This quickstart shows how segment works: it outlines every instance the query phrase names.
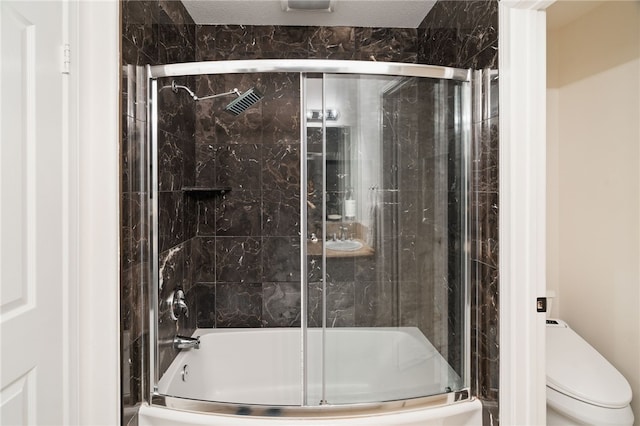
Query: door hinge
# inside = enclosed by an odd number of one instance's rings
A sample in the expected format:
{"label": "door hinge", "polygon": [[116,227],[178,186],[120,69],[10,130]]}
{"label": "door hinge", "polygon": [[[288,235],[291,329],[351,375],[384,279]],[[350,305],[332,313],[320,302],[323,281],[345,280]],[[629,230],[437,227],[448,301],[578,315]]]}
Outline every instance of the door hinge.
{"label": "door hinge", "polygon": [[70,72],[70,43],[69,45],[68,43],[61,46],[61,56],[62,60],[61,65],[61,73],[64,74],[69,74]]}

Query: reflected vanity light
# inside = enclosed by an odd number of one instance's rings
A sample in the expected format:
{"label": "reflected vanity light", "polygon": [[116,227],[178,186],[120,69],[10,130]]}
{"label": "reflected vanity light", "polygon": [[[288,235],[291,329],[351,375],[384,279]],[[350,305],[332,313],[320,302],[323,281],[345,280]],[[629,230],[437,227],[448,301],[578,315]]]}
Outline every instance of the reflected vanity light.
{"label": "reflected vanity light", "polygon": [[[323,120],[323,110],[307,110],[306,117],[307,121],[314,122],[319,122]],[[325,121],[334,121],[338,120],[339,116],[339,111],[336,109],[327,109],[326,114]]]}

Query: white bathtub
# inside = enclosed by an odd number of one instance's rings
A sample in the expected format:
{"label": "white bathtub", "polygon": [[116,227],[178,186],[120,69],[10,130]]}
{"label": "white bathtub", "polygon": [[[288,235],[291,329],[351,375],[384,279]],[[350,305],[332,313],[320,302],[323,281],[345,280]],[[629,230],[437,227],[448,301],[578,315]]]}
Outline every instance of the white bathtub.
{"label": "white bathtub", "polygon": [[[168,408],[156,406],[143,406],[140,412],[140,426],[175,425],[177,420],[184,425],[253,424],[286,425],[300,424],[303,418],[281,417],[232,416],[218,414],[191,413],[172,409],[193,409],[192,405],[180,398],[232,403],[282,407],[303,405],[302,378],[302,339],[300,329],[288,328],[268,329],[199,329],[193,334],[201,339],[200,349],[182,351],[174,361],[158,383],[158,394],[170,396],[164,400]],[[325,397],[330,406],[400,400],[438,394],[461,388],[461,379],[416,327],[395,328],[332,328],[325,332]],[[373,415],[330,414],[304,417],[304,425],[356,425],[410,425],[415,424],[464,425],[481,424],[481,407],[479,401],[471,400],[435,408],[407,409],[396,402],[395,407],[405,408],[394,413],[379,412]],[[322,334],[320,329],[309,329],[307,341],[308,365],[308,405],[318,405],[322,395],[320,350]],[[183,372],[186,365],[188,370],[187,380],[183,381]]]}

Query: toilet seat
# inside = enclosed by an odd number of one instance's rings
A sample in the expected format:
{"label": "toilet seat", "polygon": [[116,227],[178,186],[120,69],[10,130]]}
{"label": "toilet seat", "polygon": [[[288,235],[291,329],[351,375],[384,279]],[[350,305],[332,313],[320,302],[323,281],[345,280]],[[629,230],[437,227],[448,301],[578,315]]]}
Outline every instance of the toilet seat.
{"label": "toilet seat", "polygon": [[[629,405],[632,395],[630,386],[625,378],[599,353],[561,320],[549,320],[547,324],[547,349],[546,353],[547,371],[547,388],[558,393],[593,406],[611,409],[621,409]],[[551,391],[551,395],[557,396]]]}
{"label": "toilet seat", "polygon": [[[622,408],[606,408],[590,404],[583,402],[561,393],[547,386],[546,390],[547,408],[548,412],[547,419],[550,424],[574,424],[566,421],[566,417],[575,420],[577,424],[606,425],[632,425],[634,421],[634,416],[629,404]],[[560,416],[565,419],[559,422],[552,422],[550,416],[553,411],[560,413]]]}

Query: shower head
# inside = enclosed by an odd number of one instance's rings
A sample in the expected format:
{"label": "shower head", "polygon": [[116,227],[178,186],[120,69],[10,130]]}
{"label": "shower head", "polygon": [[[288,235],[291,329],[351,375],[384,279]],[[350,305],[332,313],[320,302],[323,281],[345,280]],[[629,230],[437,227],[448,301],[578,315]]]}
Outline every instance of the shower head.
{"label": "shower head", "polygon": [[253,105],[261,100],[264,96],[255,88],[251,88],[238,96],[238,97],[228,104],[224,109],[228,112],[235,116],[240,114]]}
{"label": "shower head", "polygon": [[261,100],[264,96],[257,89],[252,88],[242,93],[236,88],[230,91],[222,93],[210,95],[202,97],[198,97],[192,90],[185,86],[179,85],[173,80],[171,86],[165,86],[162,88],[171,88],[174,93],[178,93],[179,89],[185,90],[195,101],[202,101],[235,94],[237,97],[225,107],[225,110],[235,116],[240,114],[253,105]]}

